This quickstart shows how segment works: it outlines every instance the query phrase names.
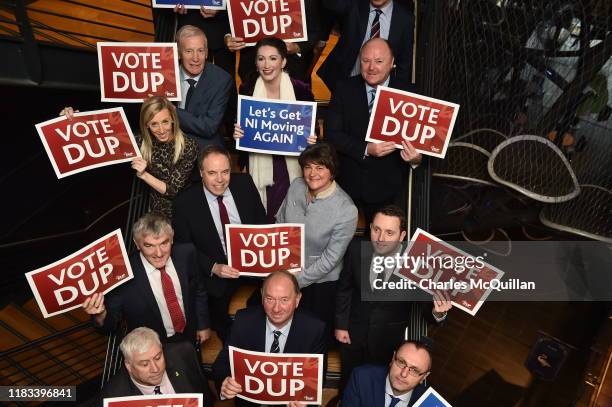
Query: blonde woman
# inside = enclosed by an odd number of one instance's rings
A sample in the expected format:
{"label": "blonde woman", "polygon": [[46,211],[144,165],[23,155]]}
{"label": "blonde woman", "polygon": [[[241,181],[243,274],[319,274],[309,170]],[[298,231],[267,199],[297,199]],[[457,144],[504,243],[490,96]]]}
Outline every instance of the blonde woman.
{"label": "blonde woman", "polygon": [[[172,215],[172,200],[189,182],[197,158],[198,148],[196,141],[183,135],[180,129],[175,106],[164,97],[155,96],[148,99],[142,104],[139,123],[140,129],[140,135],[136,137],[143,158],[134,158],[131,165],[137,176],[151,188],[151,199],[150,206],[151,210],[162,214],[171,219]],[[70,120],[76,111],[71,107],[67,107],[59,113]]]}
{"label": "blonde woman", "polygon": [[198,148],[196,141],[183,135],[180,129],[175,106],[165,98],[157,96],[146,99],[141,108],[140,117],[140,138],[139,142],[142,158],[135,158],[132,162],[132,166],[138,177],[151,187],[151,210],[159,212],[170,218],[172,217],[172,200],[189,182],[197,158]]}

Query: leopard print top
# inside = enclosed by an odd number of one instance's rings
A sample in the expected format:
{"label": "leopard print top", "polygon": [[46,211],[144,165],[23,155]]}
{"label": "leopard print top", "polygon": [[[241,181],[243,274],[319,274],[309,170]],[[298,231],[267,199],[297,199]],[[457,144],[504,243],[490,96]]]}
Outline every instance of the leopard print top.
{"label": "leopard print top", "polygon": [[175,141],[161,143],[153,138],[152,158],[148,165],[147,170],[153,176],[166,183],[166,193],[163,195],[151,188],[150,196],[151,198],[150,206],[152,210],[163,214],[170,219],[172,218],[172,201],[176,194],[186,187],[190,182],[192,173],[197,157],[199,149],[196,141],[185,135],[185,145],[183,153],[175,164],[173,162]]}

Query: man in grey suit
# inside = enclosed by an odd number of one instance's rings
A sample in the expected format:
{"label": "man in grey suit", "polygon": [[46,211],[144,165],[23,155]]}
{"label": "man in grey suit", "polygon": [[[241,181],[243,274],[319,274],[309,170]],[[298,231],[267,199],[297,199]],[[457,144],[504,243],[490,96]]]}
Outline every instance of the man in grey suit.
{"label": "man in grey suit", "polygon": [[226,110],[229,98],[234,86],[231,76],[225,71],[214,64],[206,63],[208,51],[207,37],[201,29],[191,25],[184,25],[176,34],[181,65],[180,72],[180,84],[183,97],[177,108],[181,131],[196,140],[201,148],[211,144],[223,145],[223,140],[218,131],[220,125]]}

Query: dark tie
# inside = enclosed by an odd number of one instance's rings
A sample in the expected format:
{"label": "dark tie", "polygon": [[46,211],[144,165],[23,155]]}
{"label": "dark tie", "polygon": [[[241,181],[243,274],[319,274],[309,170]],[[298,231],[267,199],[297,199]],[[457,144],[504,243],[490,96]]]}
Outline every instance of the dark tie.
{"label": "dark tie", "polygon": [[166,272],[165,267],[160,267],[160,272],[162,288],[166,303],[175,331],[179,333],[183,333],[185,326],[185,318],[179,304],[172,280],[168,273]]}
{"label": "dark tie", "polygon": [[270,353],[279,353],[280,351],[279,338],[281,334],[281,331],[275,330],[274,332],[273,330],[274,337],[273,342],[270,349]]}
{"label": "dark tie", "polygon": [[189,88],[186,96],[184,109],[187,109],[191,98],[193,94],[197,81],[193,79],[186,79],[186,80],[189,84]]}
{"label": "dark tie", "polygon": [[373,108],[376,91],[375,89],[370,89],[368,92],[369,101],[368,104],[368,110],[369,114],[371,113]]}
{"label": "dark tie", "polygon": [[224,241],[226,240],[225,235],[225,225],[230,223],[227,209],[223,201],[223,197],[222,195],[217,197],[218,204],[219,208],[219,211]]}
{"label": "dark tie", "polygon": [[158,395],[161,394],[162,394],[160,388],[160,386],[155,386],[154,390],[154,394]]}
{"label": "dark tie", "polygon": [[391,396],[391,400],[388,406],[389,407],[395,407],[401,400],[398,398]]}
{"label": "dark tie", "polygon": [[380,36],[380,15],[382,14],[382,10],[375,8],[374,11],[376,14],[374,17],[371,27],[370,36],[370,38],[379,38]]}

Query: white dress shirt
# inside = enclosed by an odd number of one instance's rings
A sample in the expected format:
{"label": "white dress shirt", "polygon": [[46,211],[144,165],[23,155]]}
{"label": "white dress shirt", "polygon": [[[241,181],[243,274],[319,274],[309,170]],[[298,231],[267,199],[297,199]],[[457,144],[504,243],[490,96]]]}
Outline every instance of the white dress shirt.
{"label": "white dress shirt", "polygon": [[[205,195],[219,238],[221,242],[224,253],[227,254],[222,224],[220,217],[219,206],[217,195],[214,195],[203,186]],[[228,187],[223,194],[223,202],[228,213],[230,224],[242,224],[238,211],[238,210],[231,192]]]}
{"label": "white dress shirt", "polygon": [[[160,385],[160,390],[161,394],[175,394],[175,391],[168,377],[167,372],[164,372]],[[151,386],[142,384],[138,382],[131,377],[130,378],[135,386],[140,390],[143,395],[154,395],[154,391],[156,386]]]}
{"label": "white dress shirt", "polygon": [[279,337],[279,353],[283,353],[284,349],[290,329],[292,321],[292,319],[287,322],[282,328],[277,328],[271,323],[266,316],[266,325],[265,348],[265,352],[269,352],[273,342],[274,338],[274,331],[276,330],[281,331],[281,335]]}
{"label": "white dress shirt", "polygon": [[[159,309],[166,332],[168,338],[175,334],[174,326],[167,306],[161,283],[161,275],[160,271],[150,264],[140,252],[140,257],[144,266],[149,282]],[[184,316],[185,316],[185,310],[183,302],[182,290],[179,279],[171,258],[169,258],[166,264],[165,269],[172,281],[179,305],[180,306]]]}

